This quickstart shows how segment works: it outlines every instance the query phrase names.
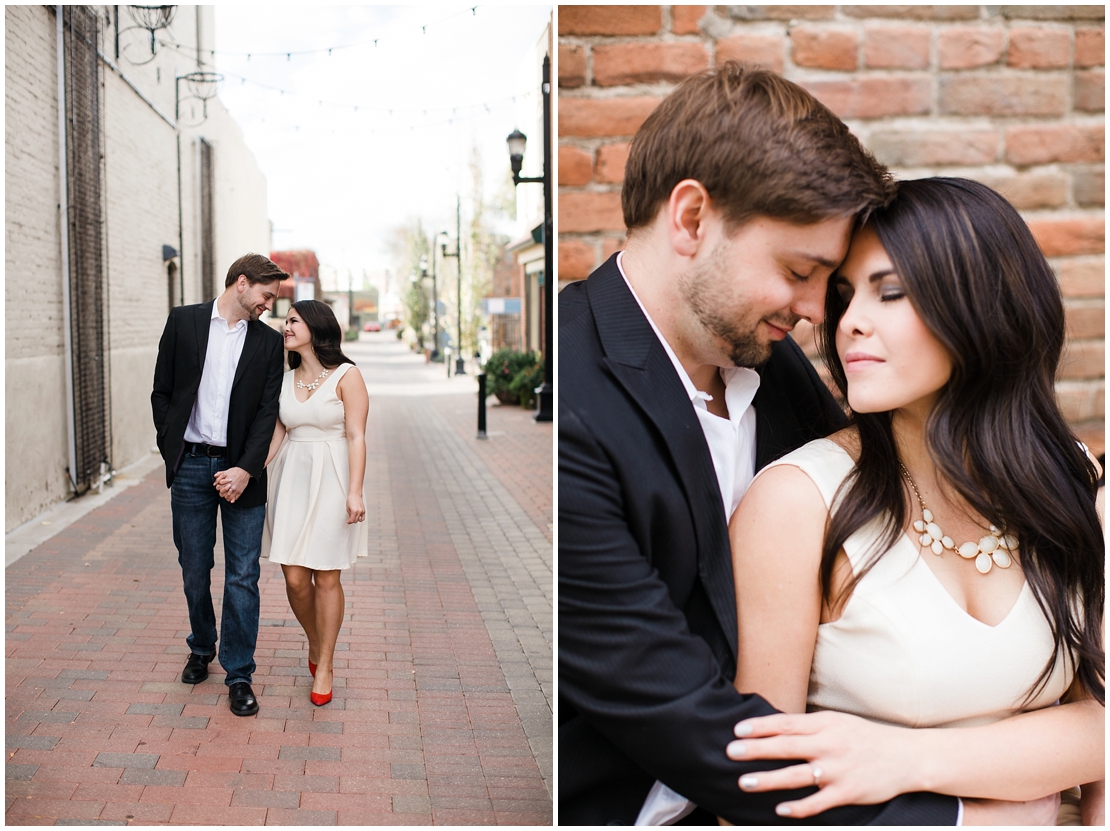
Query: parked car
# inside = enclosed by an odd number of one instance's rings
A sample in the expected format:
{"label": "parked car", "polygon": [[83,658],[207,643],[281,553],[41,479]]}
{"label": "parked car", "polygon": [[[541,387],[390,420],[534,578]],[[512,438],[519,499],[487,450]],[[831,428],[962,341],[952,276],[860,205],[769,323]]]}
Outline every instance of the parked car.
{"label": "parked car", "polygon": [[381,326],[380,322],[376,321],[368,321],[363,325],[363,330],[367,332],[381,332]]}

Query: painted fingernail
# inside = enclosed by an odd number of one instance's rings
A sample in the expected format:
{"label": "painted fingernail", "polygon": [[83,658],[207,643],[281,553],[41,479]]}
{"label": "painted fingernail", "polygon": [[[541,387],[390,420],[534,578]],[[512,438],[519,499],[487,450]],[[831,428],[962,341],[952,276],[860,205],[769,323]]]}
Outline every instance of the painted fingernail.
{"label": "painted fingernail", "polygon": [[781,804],[775,807],[776,814],[780,816],[789,816],[793,813],[790,805]]}
{"label": "painted fingernail", "polygon": [[743,756],[745,754],[746,750],[744,743],[737,741],[730,742],[726,749],[728,755],[732,758]]}
{"label": "painted fingernail", "polygon": [[739,723],[734,728],[734,735],[738,738],[744,737],[749,735],[753,732],[753,728],[749,725],[743,723]]}
{"label": "painted fingernail", "polygon": [[756,788],[758,785],[758,781],[757,777],[751,776],[744,776],[739,779],[739,787],[743,790],[750,790]]}

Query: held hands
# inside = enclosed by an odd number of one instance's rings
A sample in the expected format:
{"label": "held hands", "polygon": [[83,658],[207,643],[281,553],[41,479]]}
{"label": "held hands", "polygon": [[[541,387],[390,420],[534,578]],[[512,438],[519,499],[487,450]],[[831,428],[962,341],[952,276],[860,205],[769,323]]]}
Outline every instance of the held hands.
{"label": "held hands", "polygon": [[221,497],[230,503],[234,503],[243,492],[250,480],[250,474],[240,467],[232,467],[225,471],[221,471],[214,474],[214,485]]}
{"label": "held hands", "polygon": [[362,496],[358,494],[349,494],[347,498],[346,507],[348,518],[346,523],[351,524],[364,521],[366,514]]}

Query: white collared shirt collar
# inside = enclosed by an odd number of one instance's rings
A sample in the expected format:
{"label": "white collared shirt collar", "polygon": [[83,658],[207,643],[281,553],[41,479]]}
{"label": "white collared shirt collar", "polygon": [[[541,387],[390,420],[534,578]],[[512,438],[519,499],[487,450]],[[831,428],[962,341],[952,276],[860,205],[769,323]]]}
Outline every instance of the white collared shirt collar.
{"label": "white collared shirt collar", "polygon": [[212,312],[210,320],[220,320],[224,322],[224,328],[230,331],[247,328],[247,321],[242,319],[238,320],[235,327],[228,329],[227,324],[227,319],[223,317],[219,310],[218,299],[213,300],[212,308]]}

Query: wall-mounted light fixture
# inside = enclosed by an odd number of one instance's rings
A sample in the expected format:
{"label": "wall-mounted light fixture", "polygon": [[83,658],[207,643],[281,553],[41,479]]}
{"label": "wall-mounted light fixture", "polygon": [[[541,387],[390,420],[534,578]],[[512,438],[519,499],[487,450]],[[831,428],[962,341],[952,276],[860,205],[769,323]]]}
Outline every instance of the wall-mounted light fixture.
{"label": "wall-mounted light fixture", "polygon": [[120,57],[119,42],[119,34],[135,29],[142,29],[149,33],[151,57],[143,61],[129,61],[136,65],[140,65],[151,62],[156,54],[156,32],[169,26],[176,12],[177,6],[126,6],[127,13],[136,24],[120,30],[118,8],[116,14],[116,57]]}

